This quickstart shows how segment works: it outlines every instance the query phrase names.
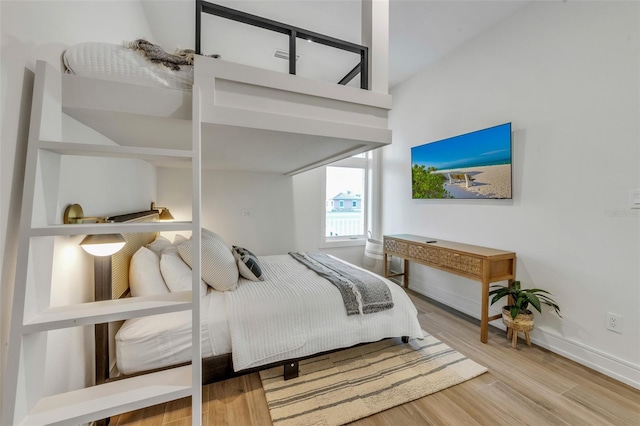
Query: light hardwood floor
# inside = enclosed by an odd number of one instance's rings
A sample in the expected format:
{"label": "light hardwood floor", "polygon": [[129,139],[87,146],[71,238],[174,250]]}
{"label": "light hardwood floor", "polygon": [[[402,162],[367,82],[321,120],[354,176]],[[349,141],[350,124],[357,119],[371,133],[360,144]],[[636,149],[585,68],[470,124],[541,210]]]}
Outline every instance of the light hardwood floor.
{"label": "light hardwood floor", "polygon": [[[549,425],[640,426],[640,391],[539,347],[527,347],[522,339],[514,350],[504,331],[490,327],[488,344],[482,344],[479,339],[479,321],[436,304],[409,290],[409,294],[419,312],[419,321],[425,330],[450,346],[488,368],[489,372],[461,384],[358,421],[352,424],[361,426],[398,425]],[[239,426],[250,425],[270,425],[271,421],[258,374],[254,373],[203,387],[203,424]],[[138,426],[191,425],[190,399],[184,399],[112,417],[111,426],[134,425]]]}

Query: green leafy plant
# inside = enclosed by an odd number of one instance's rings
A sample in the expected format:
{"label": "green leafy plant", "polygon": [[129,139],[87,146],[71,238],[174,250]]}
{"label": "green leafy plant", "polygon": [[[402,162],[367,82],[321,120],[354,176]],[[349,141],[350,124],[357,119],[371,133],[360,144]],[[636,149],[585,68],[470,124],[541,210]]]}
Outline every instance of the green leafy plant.
{"label": "green leafy plant", "polygon": [[553,307],[556,312],[561,318],[560,309],[556,302],[548,296],[549,292],[541,289],[522,289],[520,281],[514,281],[511,287],[506,287],[498,285],[491,285],[492,290],[489,292],[489,296],[493,296],[491,303],[492,305],[504,297],[511,297],[512,304],[507,306],[513,319],[521,312],[526,314],[529,303],[542,314],[541,303]]}
{"label": "green leafy plant", "polygon": [[434,167],[430,167],[426,169],[424,165],[420,165],[414,164],[412,168],[412,191],[414,199],[428,199],[453,198],[449,192],[445,188],[446,178],[440,174],[431,173],[438,170]]}

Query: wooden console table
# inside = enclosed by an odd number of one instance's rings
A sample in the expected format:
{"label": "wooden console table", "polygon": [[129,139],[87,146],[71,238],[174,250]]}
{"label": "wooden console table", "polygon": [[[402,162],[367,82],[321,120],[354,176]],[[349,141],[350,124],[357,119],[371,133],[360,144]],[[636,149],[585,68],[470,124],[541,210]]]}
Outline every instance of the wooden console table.
{"label": "wooden console table", "polygon": [[[404,276],[403,283],[406,289],[409,283],[409,261],[432,267],[471,279],[482,283],[481,341],[486,344],[488,337],[488,322],[501,318],[501,314],[489,317],[489,303],[488,296],[490,283],[507,280],[510,287],[515,279],[516,254],[512,252],[436,239],[427,237],[405,234],[387,235],[383,236],[384,254],[384,277]],[[387,260],[389,255],[404,258],[404,271],[400,273],[389,275]]]}

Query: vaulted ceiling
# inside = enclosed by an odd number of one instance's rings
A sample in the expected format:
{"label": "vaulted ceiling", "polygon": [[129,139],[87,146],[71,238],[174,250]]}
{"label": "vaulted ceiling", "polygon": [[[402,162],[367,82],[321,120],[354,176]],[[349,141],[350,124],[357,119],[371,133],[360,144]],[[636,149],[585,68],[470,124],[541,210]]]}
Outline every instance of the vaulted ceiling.
{"label": "vaulted ceiling", "polygon": [[[527,1],[446,0],[442,1],[422,0],[390,0],[389,78],[391,87],[403,81],[501,21],[525,5]],[[361,41],[361,0],[219,0],[214,3],[356,43]],[[288,40],[285,36],[218,17],[203,15],[203,53],[218,53],[226,60],[287,72],[287,61],[273,57],[276,49],[288,50]],[[194,48],[194,0],[178,0],[174,1],[143,1],[143,6],[156,42],[168,50],[178,48]],[[300,40],[297,45],[298,61],[298,74],[305,77],[337,82],[358,63],[357,55]]]}

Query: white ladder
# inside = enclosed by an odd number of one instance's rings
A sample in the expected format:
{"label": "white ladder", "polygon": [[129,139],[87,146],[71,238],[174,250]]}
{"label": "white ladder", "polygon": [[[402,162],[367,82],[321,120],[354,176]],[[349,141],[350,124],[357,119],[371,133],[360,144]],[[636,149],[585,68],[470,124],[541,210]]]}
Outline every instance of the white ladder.
{"label": "white ladder", "polygon": [[[192,397],[192,424],[201,424],[202,413],[200,313],[201,239],[201,148],[200,91],[196,85],[193,89],[192,150],[176,150],[62,142],[62,91],[61,74],[46,62],[37,61],[23,192],[6,376],[4,382],[1,422],[3,426],[52,424],[69,425],[80,424],[188,396]],[[193,276],[192,291],[179,293],[94,302],[58,307],[50,306],[51,283],[55,237],[69,235],[174,231],[191,230],[193,241]],[[48,331],[122,320],[130,318],[185,310],[192,310],[192,364],[54,395],[43,395],[43,388]],[[170,222],[68,225],[61,225],[57,198],[62,155],[191,161],[193,173],[192,222]]]}

